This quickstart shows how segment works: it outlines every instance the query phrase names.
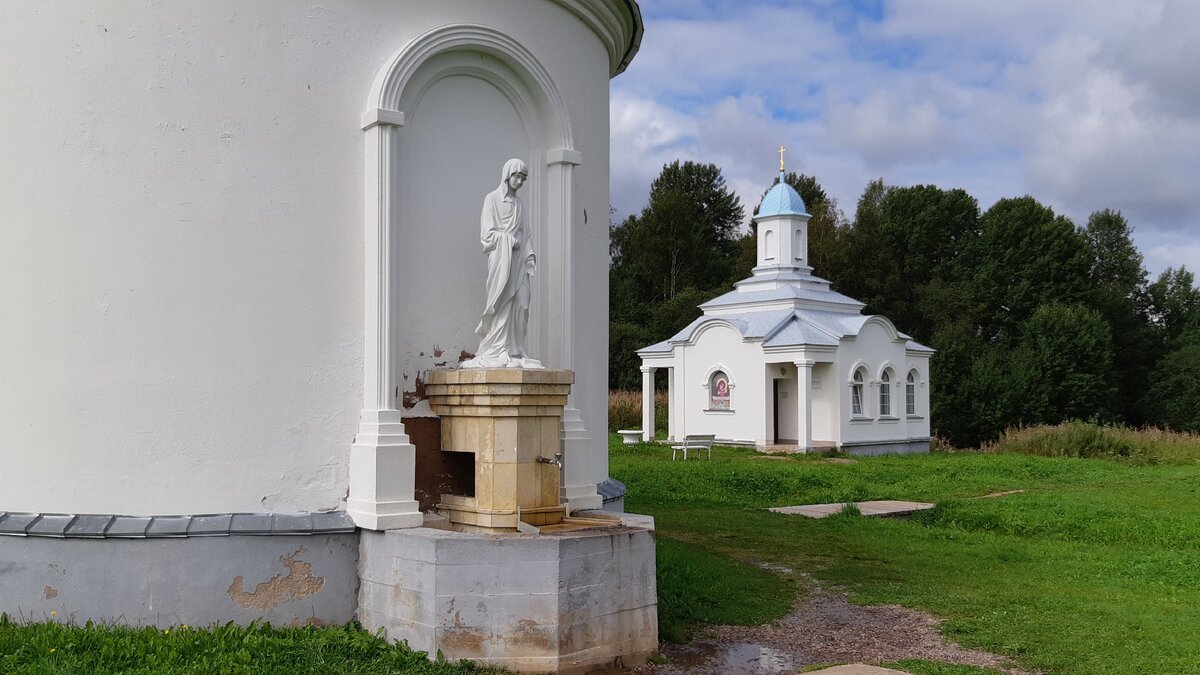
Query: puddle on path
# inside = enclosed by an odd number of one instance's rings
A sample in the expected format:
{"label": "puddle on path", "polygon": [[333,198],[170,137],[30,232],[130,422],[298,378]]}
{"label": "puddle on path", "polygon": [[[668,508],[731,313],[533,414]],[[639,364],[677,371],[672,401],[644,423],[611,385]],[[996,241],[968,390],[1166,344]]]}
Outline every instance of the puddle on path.
{"label": "puddle on path", "polygon": [[723,644],[702,640],[688,645],[669,646],[664,649],[664,654],[670,662],[666,665],[660,666],[654,671],[659,674],[690,673],[701,675],[774,675],[784,673],[793,673],[802,666],[792,654],[766,646],[749,643]]}

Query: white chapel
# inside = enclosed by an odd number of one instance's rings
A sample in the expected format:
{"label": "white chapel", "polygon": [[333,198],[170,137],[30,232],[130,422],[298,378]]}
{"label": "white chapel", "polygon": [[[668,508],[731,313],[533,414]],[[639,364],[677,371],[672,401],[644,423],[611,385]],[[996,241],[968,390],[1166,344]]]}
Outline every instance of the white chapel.
{"label": "white chapel", "polygon": [[884,317],[862,314],[865,304],[832,290],[830,282],[813,275],[808,256],[808,214],[800,194],[784,181],[782,166],[778,182],[766,194],[754,219],[758,227],[757,262],[751,277],[736,283],[734,290],[700,305],[703,315],[668,340],[640,349],[643,378],[643,439],[653,439],[654,374],[659,368],[668,370],[669,439],[681,440],[688,435],[713,434],[719,442],[764,446],[791,445],[801,450],[830,447],[853,454],[925,452],[929,447],[929,359],[934,350],[912,340]]}

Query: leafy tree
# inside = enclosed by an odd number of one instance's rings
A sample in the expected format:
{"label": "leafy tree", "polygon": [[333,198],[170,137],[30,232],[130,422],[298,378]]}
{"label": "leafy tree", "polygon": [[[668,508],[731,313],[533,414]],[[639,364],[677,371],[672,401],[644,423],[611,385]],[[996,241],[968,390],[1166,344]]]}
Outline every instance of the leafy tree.
{"label": "leafy tree", "polygon": [[1160,360],[1149,379],[1150,383],[1140,403],[1146,419],[1150,423],[1180,431],[1200,432],[1200,329],[1191,329],[1181,334],[1175,341],[1176,348]]}
{"label": "leafy tree", "polygon": [[1174,341],[1187,329],[1200,326],[1200,289],[1196,288],[1194,275],[1183,266],[1178,269],[1168,268],[1162,272],[1157,280],[1148,287],[1150,320],[1161,342],[1165,345]]}
{"label": "leafy tree", "polygon": [[727,187],[716,165],[677,161],[665,166],[651,186],[648,206],[638,215],[630,217],[611,231],[612,271],[633,282],[642,302],[659,302],[670,299],[686,288],[711,288],[722,285],[727,280],[743,210],[739,200]]}
{"label": "leafy tree", "polygon": [[1109,421],[1114,419],[1113,401],[1115,393],[1112,339],[1108,323],[1099,313],[1080,304],[1070,305],[1051,303],[1038,308],[1024,325],[1016,356],[1032,379],[1023,383],[1023,403],[1017,413],[1020,422],[1031,424],[1044,423],[1052,424],[1071,419]]}
{"label": "leafy tree", "polygon": [[648,206],[610,230],[610,259],[610,387],[635,387],[640,380],[634,350],[667,338],[701,313],[695,305],[726,289],[738,250],[738,229],[744,216],[740,200],[728,188],[716,165],[677,161],[665,166],[651,186]]}
{"label": "leafy tree", "polygon": [[[964,247],[972,243],[978,235],[979,208],[976,200],[961,189],[945,190],[929,185],[888,189],[880,205],[880,232],[887,254],[896,261],[884,268],[896,275],[892,278],[883,280],[887,301],[886,313],[906,331],[925,339],[941,325],[957,319],[947,313],[946,301],[962,286],[965,274],[961,267],[961,257]],[[957,310],[966,308],[960,303],[955,303]]]}
{"label": "leafy tree", "polygon": [[974,289],[981,305],[988,314],[980,319],[980,331],[990,339],[1012,340],[1019,334],[1021,325],[1030,318],[1041,305],[1050,303],[1073,304],[1086,302],[1088,294],[1092,257],[1083,236],[1067,218],[1055,215],[1051,209],[1028,197],[1001,199],[979,218],[979,236],[966,252],[965,263],[972,271]]}
{"label": "leafy tree", "polygon": [[1092,264],[1089,276],[1091,287],[1089,303],[1105,318],[1111,328],[1115,361],[1121,365],[1116,374],[1118,388],[1114,410],[1128,422],[1142,423],[1137,402],[1146,386],[1146,379],[1156,357],[1155,337],[1149,323],[1149,301],[1147,274],[1143,265],[1143,258],[1133,242],[1130,227],[1120,212],[1107,209],[1092,213],[1082,233],[1091,253]]}

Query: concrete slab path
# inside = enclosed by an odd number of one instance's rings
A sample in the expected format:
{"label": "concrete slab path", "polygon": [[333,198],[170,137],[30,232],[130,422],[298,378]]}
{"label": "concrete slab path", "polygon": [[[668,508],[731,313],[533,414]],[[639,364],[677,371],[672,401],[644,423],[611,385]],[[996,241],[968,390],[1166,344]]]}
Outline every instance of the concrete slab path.
{"label": "concrete slab path", "polygon": [[[891,500],[877,500],[875,501],[853,502],[863,516],[880,517],[893,517],[907,515],[915,512],[934,508],[936,504],[928,503]],[[845,508],[846,503],[821,504],[777,507],[768,510],[775,512],[792,515],[799,515],[812,518],[822,518],[839,513]]]}

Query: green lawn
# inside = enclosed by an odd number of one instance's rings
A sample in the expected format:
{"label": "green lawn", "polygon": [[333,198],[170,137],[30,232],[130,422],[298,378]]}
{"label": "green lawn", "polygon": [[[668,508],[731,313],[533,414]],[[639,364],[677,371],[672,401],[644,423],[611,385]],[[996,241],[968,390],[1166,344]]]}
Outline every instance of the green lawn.
{"label": "green lawn", "polygon": [[430,662],[424,654],[397,647],[354,626],[315,628],[274,628],[260,624],[246,628],[230,625],[203,630],[185,627],[166,630],[92,626],[70,627],[49,623],[18,625],[0,616],[0,673],[43,674],[193,675],[288,673],[380,675],[384,674],[447,675],[498,673],[503,671],[474,668],[469,662]]}
{"label": "green lawn", "polygon": [[[615,438],[611,448],[611,475],[629,485],[626,510],[656,516],[660,543],[660,616],[664,637],[681,638],[694,625],[715,621],[750,623],[750,610],[700,618],[691,607],[702,602],[719,607],[719,596],[740,591],[725,586],[677,588],[678,540],[693,544],[692,550],[745,562],[769,562],[805,571],[849,589],[855,602],[896,603],[928,610],[943,618],[946,635],[963,645],[1009,655],[1025,668],[1054,673],[1200,673],[1200,468],[1196,464],[1140,465],[1112,460],[1039,457],[1014,454],[952,453],[859,459],[849,465],[808,457],[765,459],[746,449],[718,448],[708,460],[671,461],[669,449],[654,445],[622,446]],[[815,520],[766,512],[765,507],[867,499],[906,499],[935,502],[940,506],[907,520],[844,517]],[[746,602],[775,617],[786,611],[785,603],[748,596]],[[715,596],[679,607],[674,598],[689,593]],[[1008,489],[1027,492],[990,499],[969,498]]]}
{"label": "green lawn", "polygon": [[[802,588],[754,563],[780,564],[844,586],[863,603],[896,603],[928,610],[943,618],[946,634],[963,645],[1009,655],[1025,668],[1049,673],[1200,674],[1200,465],[1177,452],[1170,463],[1001,454],[963,453],[859,459],[847,465],[810,457],[765,459],[746,449],[717,448],[709,460],[671,461],[668,447],[645,445],[625,447],[615,437],[611,444],[611,474],[628,485],[627,510],[656,516],[659,535],[659,613],[663,639],[684,640],[695,627],[715,623],[757,624],[784,615]],[[17,625],[0,618],[0,673],[479,673],[466,664],[435,663],[353,627],[278,629],[261,626],[173,630]],[[768,506],[886,498],[938,502],[938,508],[906,520],[872,519],[846,515],[818,521],[766,512]],[[925,675],[969,675],[984,670],[926,662],[904,662],[895,665]],[[990,499],[970,498],[1009,489],[1027,492]]]}

